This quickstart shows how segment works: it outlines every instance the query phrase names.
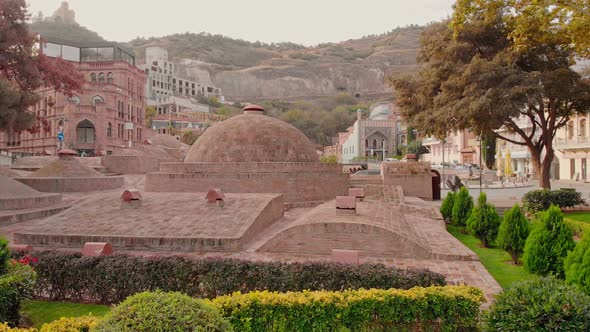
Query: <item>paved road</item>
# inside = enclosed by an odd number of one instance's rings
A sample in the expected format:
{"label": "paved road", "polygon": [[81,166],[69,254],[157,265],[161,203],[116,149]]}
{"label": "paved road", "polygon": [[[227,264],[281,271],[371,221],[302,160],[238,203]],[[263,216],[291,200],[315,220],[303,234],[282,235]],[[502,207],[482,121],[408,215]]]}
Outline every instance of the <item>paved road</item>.
{"label": "paved road", "polygon": [[[539,182],[536,180],[531,181],[527,187],[515,188],[501,188],[503,189],[482,188],[482,191],[486,193],[489,201],[497,205],[504,206],[502,205],[510,206],[521,199],[527,192],[534,190],[539,189]],[[573,188],[582,193],[583,198],[590,202],[590,183],[586,183],[567,180],[555,180],[551,182],[552,189],[567,188]],[[471,194],[476,200],[479,193],[479,188],[472,188],[469,189]],[[443,198],[447,196],[448,190],[443,190],[441,194]]]}

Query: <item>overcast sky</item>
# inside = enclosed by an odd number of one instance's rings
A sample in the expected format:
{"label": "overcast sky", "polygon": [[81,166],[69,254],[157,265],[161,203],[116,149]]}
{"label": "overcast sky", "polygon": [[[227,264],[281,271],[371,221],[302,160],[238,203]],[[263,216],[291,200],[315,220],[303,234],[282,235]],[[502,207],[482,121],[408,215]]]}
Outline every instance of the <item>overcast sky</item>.
{"label": "overcast sky", "polygon": [[[324,42],[336,42],[371,34],[379,34],[397,27],[412,24],[423,24],[445,18],[451,14],[453,0],[266,0],[70,0],[70,8],[75,10],[77,23],[99,33],[106,39],[114,41],[127,41],[137,37],[163,36],[175,33],[193,32],[197,33],[203,31],[251,41],[276,42],[288,41],[309,45],[313,45]],[[58,8],[62,0],[27,0],[30,12],[35,15],[40,10],[48,17]]]}

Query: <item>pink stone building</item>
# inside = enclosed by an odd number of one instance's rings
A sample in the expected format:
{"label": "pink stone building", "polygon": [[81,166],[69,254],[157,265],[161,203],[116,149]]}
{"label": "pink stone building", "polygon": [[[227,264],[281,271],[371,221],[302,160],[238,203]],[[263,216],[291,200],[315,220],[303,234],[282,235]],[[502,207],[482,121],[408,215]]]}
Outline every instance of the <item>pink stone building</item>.
{"label": "pink stone building", "polygon": [[59,57],[72,62],[83,75],[85,81],[81,90],[70,98],[51,89],[39,90],[40,100],[30,111],[35,113],[37,118],[33,127],[27,131],[0,133],[0,150],[31,154],[54,154],[61,148],[75,149],[80,155],[90,156],[105,154],[111,154],[118,149],[135,145],[149,137],[152,131],[144,127],[145,99],[145,73],[136,66],[133,54],[113,44],[91,45],[52,40],[42,41],[41,51],[49,57]]}

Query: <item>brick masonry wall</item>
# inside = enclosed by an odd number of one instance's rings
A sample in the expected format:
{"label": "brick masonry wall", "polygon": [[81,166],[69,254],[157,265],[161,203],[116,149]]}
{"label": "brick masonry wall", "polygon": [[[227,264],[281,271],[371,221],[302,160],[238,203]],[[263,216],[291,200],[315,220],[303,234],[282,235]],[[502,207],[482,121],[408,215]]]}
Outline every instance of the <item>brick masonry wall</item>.
{"label": "brick masonry wall", "polygon": [[102,165],[107,168],[109,172],[124,174],[142,174],[156,172],[159,170],[159,162],[157,158],[145,156],[104,156],[101,161]]}
{"label": "brick masonry wall", "polygon": [[314,162],[225,162],[221,163],[213,162],[201,162],[197,163],[162,163],[160,169],[161,173],[253,173],[308,173],[312,172],[319,173],[342,173],[341,166],[337,164],[333,164]]}
{"label": "brick masonry wall", "polygon": [[[169,164],[163,163],[161,167],[163,171],[159,173],[151,173],[146,175],[145,191],[162,192],[205,192],[211,188],[221,188],[224,192],[235,193],[284,193],[284,200],[288,203],[298,202],[325,201],[333,199],[339,195],[347,195],[350,184],[349,176],[337,170],[333,172],[323,172],[322,170],[329,169],[335,166],[318,163],[309,163],[309,168],[304,168],[298,163],[254,163],[250,165],[244,163],[243,169],[251,170],[255,168],[255,164],[262,165],[257,172],[221,173],[209,172],[205,169],[214,169],[220,171],[226,167],[225,163],[207,163],[191,164]],[[202,172],[186,173],[181,172],[184,165],[190,168],[202,170]],[[239,163],[233,165],[229,162],[229,170],[239,168]],[[177,172],[165,173],[165,169],[172,171],[169,167],[177,167]],[[270,172],[273,167],[282,171]],[[294,169],[302,172],[287,172]]]}
{"label": "brick masonry wall", "polygon": [[55,193],[66,192],[86,192],[107,190],[121,188],[124,184],[124,178],[121,176],[103,176],[99,177],[64,178],[14,178],[18,181],[42,192],[51,192]]}
{"label": "brick masonry wall", "polygon": [[432,189],[432,177],[430,169],[430,164],[427,162],[387,162],[382,164],[382,168],[383,184],[387,186],[402,186],[405,196],[413,196],[428,200],[433,200]]}
{"label": "brick masonry wall", "polygon": [[35,209],[55,205],[61,203],[62,199],[62,196],[58,194],[41,194],[40,196],[34,197],[5,198],[0,199],[0,211],[5,210]]}

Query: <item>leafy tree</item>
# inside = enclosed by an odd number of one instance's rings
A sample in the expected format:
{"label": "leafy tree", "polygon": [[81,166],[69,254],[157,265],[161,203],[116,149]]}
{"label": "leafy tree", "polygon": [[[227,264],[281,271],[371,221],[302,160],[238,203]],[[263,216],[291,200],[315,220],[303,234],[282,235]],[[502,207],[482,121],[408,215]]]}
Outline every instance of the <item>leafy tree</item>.
{"label": "leafy tree", "polygon": [[515,204],[511,209],[505,212],[502,223],[500,226],[497,241],[497,245],[508,252],[511,256],[515,264],[518,264],[518,258],[523,254],[526,240],[528,238],[530,231],[530,225],[528,220],[527,220],[518,204]]}
{"label": "leafy tree", "polygon": [[564,262],[565,276],[566,282],[569,284],[574,284],[579,286],[588,294],[590,294],[590,232],[586,232],[581,239],[576,245],[574,250],[568,254]]}
{"label": "leafy tree", "polygon": [[36,103],[39,97],[36,92],[41,87],[54,87],[57,91],[71,96],[74,91],[79,89],[82,83],[82,76],[76,71],[72,65],[62,59],[50,58],[41,54],[36,54],[35,47],[37,41],[33,34],[29,32],[26,22],[29,18],[24,0],[5,0],[0,3],[0,11],[2,18],[0,26],[0,34],[1,38],[0,47],[0,130],[21,131],[28,128],[32,125],[35,118],[34,113],[26,112],[28,108]]}
{"label": "leafy tree", "polygon": [[484,136],[484,138],[482,146],[484,149],[483,153],[484,157],[485,166],[489,169],[493,169],[495,164],[496,158],[495,160],[496,150],[496,139],[495,135],[491,134],[489,134]]}
{"label": "leafy tree", "polygon": [[147,106],[145,109],[145,122],[146,126],[151,128],[153,119],[157,114],[157,109],[153,106]]}
{"label": "leafy tree", "polygon": [[570,250],[574,249],[575,245],[572,230],[563,222],[563,215],[558,206],[552,206],[548,209],[540,214],[540,221],[534,227],[525,244],[523,260],[525,269],[530,272],[541,275],[546,275],[551,274],[560,278],[564,278],[564,260]]}
{"label": "leafy tree", "polygon": [[480,239],[485,247],[489,247],[491,243],[495,240],[498,233],[498,229],[500,225],[500,219],[493,205],[487,202],[486,194],[482,192],[478,198],[478,202],[467,220],[467,228],[468,232]]}
{"label": "leafy tree", "polygon": [[476,13],[482,15],[487,23],[494,23],[498,11],[502,11],[504,21],[510,28],[508,37],[512,40],[514,49],[521,51],[525,51],[535,47],[539,44],[553,38],[563,39],[562,44],[574,47],[579,56],[586,57],[590,56],[590,3],[586,0],[490,0],[483,1],[463,0],[458,0],[454,6],[453,25],[455,33],[460,33],[461,28],[469,21],[470,17]]}
{"label": "leafy tree", "polygon": [[[540,187],[550,188],[549,175],[550,167],[554,157],[553,140],[559,128],[566,125],[571,114],[590,111],[590,81],[582,78],[571,68],[576,54],[567,38],[561,34],[545,34],[543,38],[532,39],[528,48],[518,48],[512,37],[516,30],[510,15],[513,1],[494,0],[490,1],[474,1],[476,9],[467,11],[453,30],[447,22],[432,24],[422,34],[418,62],[420,69],[416,77],[393,77],[390,82],[396,91],[403,116],[422,133],[445,138],[450,130],[469,129],[481,136],[490,135],[528,148],[533,166],[540,178]],[[530,19],[529,28],[542,34],[544,26],[529,13],[523,13]],[[520,120],[528,120],[531,124],[530,130],[524,130],[519,125]],[[517,138],[506,136],[504,132],[514,133]],[[505,127],[503,133],[495,130]],[[540,12],[551,10],[539,8]],[[461,6],[466,1],[458,1]]]}
{"label": "leafy tree", "polygon": [[199,135],[196,135],[193,131],[189,131],[187,132],[186,132],[182,135],[181,140],[184,143],[189,145],[193,145],[199,137]]}
{"label": "leafy tree", "polygon": [[455,197],[455,193],[451,191],[449,191],[443,202],[442,202],[440,210],[441,214],[446,221],[451,220],[454,202]]}
{"label": "leafy tree", "polygon": [[454,203],[452,211],[452,223],[456,225],[462,226],[466,225],[467,220],[471,214],[473,207],[473,199],[470,195],[468,189],[462,186],[461,188],[456,194],[454,198]]}

